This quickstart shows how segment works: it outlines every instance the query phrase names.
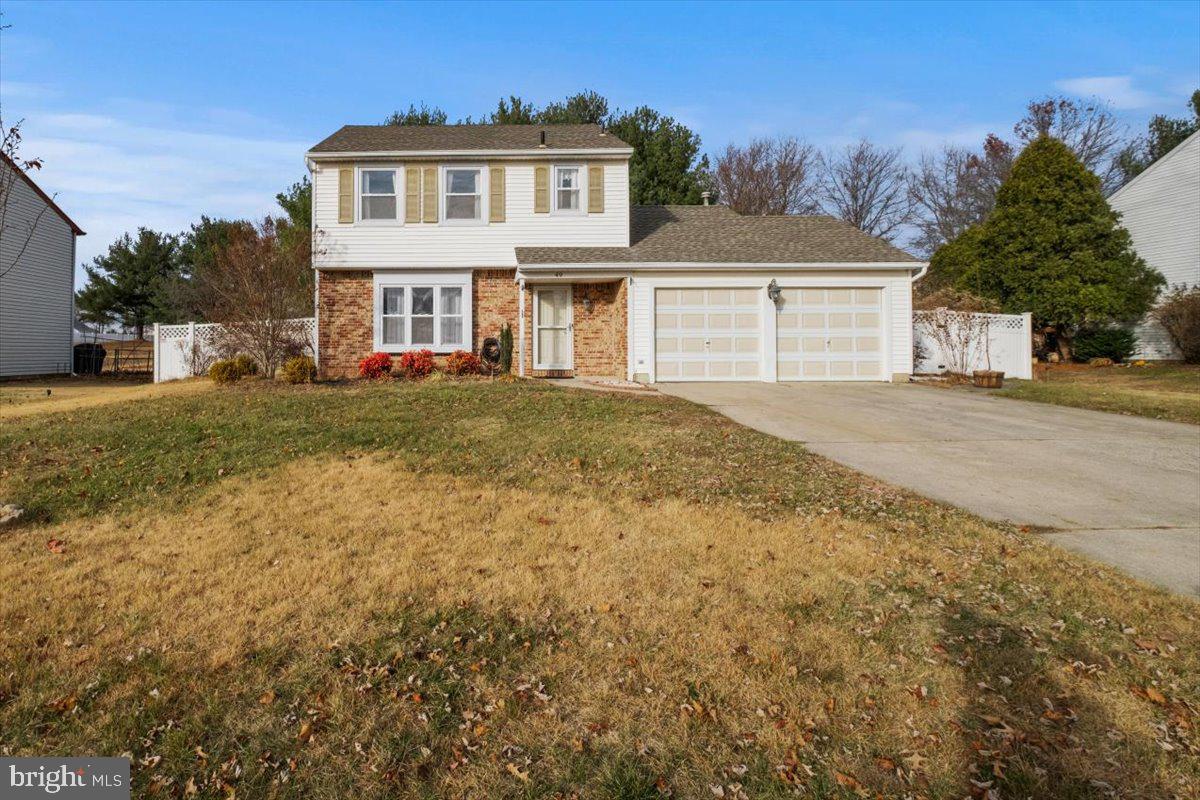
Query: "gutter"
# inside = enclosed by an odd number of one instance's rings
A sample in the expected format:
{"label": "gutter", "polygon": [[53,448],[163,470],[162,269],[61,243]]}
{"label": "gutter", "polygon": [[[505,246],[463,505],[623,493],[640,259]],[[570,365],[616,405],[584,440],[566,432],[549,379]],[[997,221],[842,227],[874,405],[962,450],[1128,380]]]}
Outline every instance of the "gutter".
{"label": "gutter", "polygon": [[634,152],[633,148],[574,148],[570,149],[542,148],[529,149],[491,150],[471,149],[467,150],[351,151],[310,151],[305,154],[306,160],[317,161],[373,158],[377,159],[414,158],[445,158],[464,159],[496,157],[521,157],[539,159],[579,156],[610,156],[614,157],[631,156]]}

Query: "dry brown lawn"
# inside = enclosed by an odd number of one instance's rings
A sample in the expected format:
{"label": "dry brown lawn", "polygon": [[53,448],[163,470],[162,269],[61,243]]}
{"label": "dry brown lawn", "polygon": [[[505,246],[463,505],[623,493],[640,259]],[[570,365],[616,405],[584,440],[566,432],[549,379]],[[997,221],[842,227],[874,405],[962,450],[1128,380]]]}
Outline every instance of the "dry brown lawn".
{"label": "dry brown lawn", "polygon": [[[1050,546],[1029,533],[997,527],[915,499],[913,515],[773,512],[729,502],[599,488],[573,476],[556,485],[500,486],[485,472],[413,471],[395,454],[357,450],[296,458],[268,472],[223,480],[198,491],[181,504],[28,525],[0,538],[0,753],[128,753],[135,761],[135,795],[179,797],[985,797],[1195,797],[1200,790],[1195,711],[1200,698],[1200,608]],[[615,409],[653,401],[588,399],[574,401]]]}
{"label": "dry brown lawn", "polygon": [[0,382],[0,420],[11,419],[39,414],[62,413],[108,405],[166,397],[209,390],[213,385],[207,380],[176,381],[156,384],[139,379],[99,378],[72,378],[66,377],[40,380],[27,380]]}

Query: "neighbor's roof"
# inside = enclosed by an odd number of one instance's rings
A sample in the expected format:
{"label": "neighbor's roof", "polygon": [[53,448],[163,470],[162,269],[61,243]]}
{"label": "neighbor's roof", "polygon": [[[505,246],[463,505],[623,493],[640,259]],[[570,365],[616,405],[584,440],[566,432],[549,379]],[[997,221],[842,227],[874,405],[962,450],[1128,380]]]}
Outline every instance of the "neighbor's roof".
{"label": "neighbor's roof", "polygon": [[791,264],[816,263],[885,263],[908,262],[918,265],[925,263],[879,238],[865,233],[849,224],[828,216],[742,216],[726,206],[633,206],[631,210],[631,247],[516,247],[517,262],[522,266],[543,264],[684,263]]}
{"label": "neighbor's roof", "polygon": [[39,197],[45,202],[47,206],[64,220],[76,236],[86,235],[84,231],[56,204],[54,200],[41,189],[24,170],[23,170],[6,154],[0,152],[0,163],[6,164],[18,174]]}
{"label": "neighbor's roof", "polygon": [[[399,125],[346,125],[308,151],[314,155],[344,153],[409,153],[450,151],[607,150],[632,152],[630,146],[597,124],[572,125],[443,125],[439,126]],[[546,147],[540,147],[542,131],[546,133]]]}

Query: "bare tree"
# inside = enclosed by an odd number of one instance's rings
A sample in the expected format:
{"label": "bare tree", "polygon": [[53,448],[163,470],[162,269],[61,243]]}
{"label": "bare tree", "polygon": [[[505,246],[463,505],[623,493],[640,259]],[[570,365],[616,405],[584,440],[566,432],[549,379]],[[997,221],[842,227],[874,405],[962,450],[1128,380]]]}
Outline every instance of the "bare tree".
{"label": "bare tree", "polygon": [[309,237],[280,236],[279,222],[268,217],[254,226],[230,231],[228,243],[217,251],[214,266],[200,278],[197,288],[199,305],[208,320],[223,325],[222,341],[218,342],[218,349],[226,353],[244,352],[256,360],[265,374],[273,376],[282,361],[302,348],[305,327],[296,319],[313,314],[313,297],[309,278],[312,246]]}
{"label": "bare tree", "polygon": [[1107,189],[1120,182],[1120,173],[1115,158],[1123,143],[1123,132],[1120,124],[1106,104],[1098,99],[1084,101],[1058,96],[1029,102],[1026,114],[1014,127],[1014,132],[1021,141],[1027,143],[1043,135],[1053,136],[1067,145],[1087,168],[1099,176]]}
{"label": "bare tree", "polygon": [[996,193],[1011,169],[1014,155],[1012,146],[990,133],[979,152],[948,145],[938,153],[923,153],[916,168],[910,173],[908,190],[914,211],[914,222],[920,233],[912,244],[923,253],[931,254],[944,243],[954,240],[970,227],[983,221],[994,208]]}
{"label": "bare tree", "polygon": [[866,232],[889,240],[899,232],[912,217],[912,205],[908,192],[907,169],[903,162],[901,149],[878,147],[863,139],[839,152],[832,151],[822,158],[823,176],[820,190],[824,208],[832,214]]}
{"label": "bare tree", "polygon": [[20,131],[21,121],[7,128],[0,116],[0,240],[7,245],[3,259],[0,263],[0,279],[10,273],[20,262],[33,239],[39,224],[50,208],[49,203],[40,203],[37,211],[31,215],[17,203],[15,195],[18,184],[23,182],[25,173],[42,168],[42,160],[35,158],[23,158],[20,154],[21,135]]}
{"label": "bare tree", "polygon": [[819,157],[813,147],[794,137],[781,137],[774,139],[755,139],[744,147],[729,145],[717,161],[713,174],[718,196],[735,210],[744,215],[812,214],[819,211],[817,192],[819,184]]}

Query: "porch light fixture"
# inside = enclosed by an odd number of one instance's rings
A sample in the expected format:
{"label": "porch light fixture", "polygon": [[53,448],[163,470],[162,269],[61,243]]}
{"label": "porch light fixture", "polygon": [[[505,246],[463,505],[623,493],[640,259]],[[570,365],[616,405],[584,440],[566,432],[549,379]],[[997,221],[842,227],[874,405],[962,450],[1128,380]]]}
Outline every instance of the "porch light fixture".
{"label": "porch light fixture", "polygon": [[778,305],[781,294],[781,290],[775,279],[772,279],[767,286],[767,293],[769,298],[774,304]]}
{"label": "porch light fixture", "polygon": [[590,313],[592,309],[593,303],[592,299],[589,293],[585,293],[582,299],[582,305],[585,313]]}

